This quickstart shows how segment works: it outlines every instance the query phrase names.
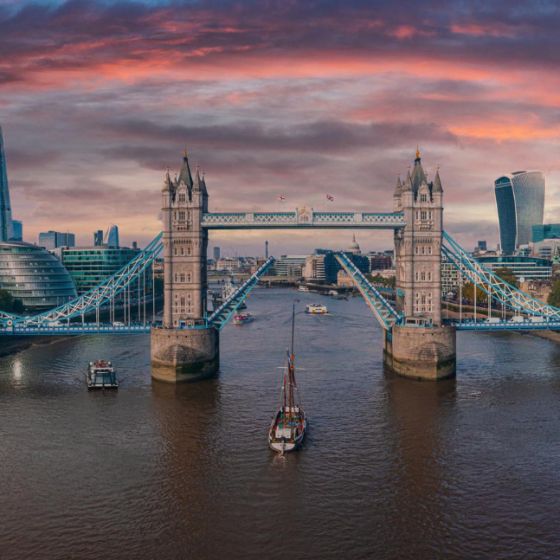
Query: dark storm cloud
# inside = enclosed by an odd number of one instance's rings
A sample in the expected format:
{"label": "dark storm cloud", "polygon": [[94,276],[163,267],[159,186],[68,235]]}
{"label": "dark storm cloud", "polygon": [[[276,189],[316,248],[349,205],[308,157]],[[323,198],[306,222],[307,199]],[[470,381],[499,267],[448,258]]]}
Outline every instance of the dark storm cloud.
{"label": "dark storm cloud", "polygon": [[[120,137],[149,142],[165,142],[176,145],[191,139],[200,147],[233,150],[255,150],[327,152],[342,152],[348,150],[368,149],[377,146],[389,146],[402,145],[403,139],[417,137],[421,135],[427,140],[451,142],[456,140],[452,134],[433,124],[416,124],[374,123],[365,125],[335,121],[324,121],[280,127],[264,127],[254,122],[210,125],[206,126],[164,126],[149,121],[137,120],[124,120],[106,126]],[[129,146],[119,153],[128,157],[134,157],[134,151]]]}

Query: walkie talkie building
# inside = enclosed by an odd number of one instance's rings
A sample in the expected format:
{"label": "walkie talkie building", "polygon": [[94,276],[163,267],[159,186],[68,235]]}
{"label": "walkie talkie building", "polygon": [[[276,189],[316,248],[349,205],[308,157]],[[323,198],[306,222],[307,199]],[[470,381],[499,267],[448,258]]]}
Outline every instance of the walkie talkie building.
{"label": "walkie talkie building", "polygon": [[500,240],[501,248],[504,254],[509,255],[513,254],[518,246],[531,242],[532,226],[543,224],[544,211],[545,181],[543,173],[536,171],[520,171],[499,177],[494,183],[499,222]]}

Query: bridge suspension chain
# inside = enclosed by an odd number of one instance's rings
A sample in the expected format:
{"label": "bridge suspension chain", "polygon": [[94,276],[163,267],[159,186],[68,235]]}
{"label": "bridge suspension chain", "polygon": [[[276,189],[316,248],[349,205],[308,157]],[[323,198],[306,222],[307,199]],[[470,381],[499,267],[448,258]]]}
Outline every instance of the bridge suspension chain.
{"label": "bridge suspension chain", "polygon": [[99,285],[73,300],[51,310],[33,316],[10,316],[5,318],[0,315],[0,322],[5,325],[12,320],[14,326],[28,327],[33,326],[44,326],[62,320],[68,320],[74,317],[83,315],[97,310],[102,306],[114,300],[114,298],[130,287],[131,283],[137,281],[148,267],[152,264],[163,248],[160,233],[135,257],[128,263]]}
{"label": "bridge suspension chain", "polygon": [[488,297],[512,309],[517,313],[524,313],[560,322],[560,308],[549,305],[540,301],[505,281],[485,267],[472,257],[447,233],[443,231],[442,256],[450,262],[459,272],[463,276],[486,293]]}

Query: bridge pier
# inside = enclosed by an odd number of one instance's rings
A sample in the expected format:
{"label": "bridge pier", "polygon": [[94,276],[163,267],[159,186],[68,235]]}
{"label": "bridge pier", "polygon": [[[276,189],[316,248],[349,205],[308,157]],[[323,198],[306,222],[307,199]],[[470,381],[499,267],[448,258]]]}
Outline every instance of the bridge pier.
{"label": "bridge pier", "polygon": [[392,371],[401,376],[422,380],[438,381],[455,376],[456,368],[456,332],[454,327],[444,326],[431,327],[423,326],[395,326],[391,330],[385,332],[384,355],[384,362]]}
{"label": "bridge pier", "polygon": [[213,376],[219,371],[219,331],[212,327],[206,328],[179,329],[167,328],[153,328],[151,332],[151,351],[152,377],[157,380],[172,383],[195,381]]}

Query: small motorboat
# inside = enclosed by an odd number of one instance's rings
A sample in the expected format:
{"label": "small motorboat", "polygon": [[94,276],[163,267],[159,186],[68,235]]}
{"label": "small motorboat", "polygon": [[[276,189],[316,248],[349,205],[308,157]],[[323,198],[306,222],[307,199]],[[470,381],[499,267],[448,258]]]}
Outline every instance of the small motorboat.
{"label": "small motorboat", "polygon": [[274,451],[282,454],[295,450],[300,447],[304,439],[307,427],[307,419],[304,411],[299,401],[295,376],[294,331],[295,307],[294,303],[292,318],[292,344],[287,356],[287,366],[283,368],[283,375],[281,399],[281,406],[274,417],[270,426],[268,435],[269,447]]}
{"label": "small motorboat", "polygon": [[309,304],[307,305],[306,306],[306,313],[311,314],[326,314],[328,313],[328,309],[326,305],[320,304]]}
{"label": "small motorboat", "polygon": [[299,285],[298,287],[298,291],[303,292],[308,292],[310,291],[308,287],[304,285]]}
{"label": "small motorboat", "polygon": [[248,312],[243,312],[245,313],[238,313],[234,315],[233,319],[233,323],[236,325],[243,325],[251,322],[255,319],[254,318],[252,314]]}
{"label": "small motorboat", "polygon": [[101,389],[118,389],[118,382],[116,373],[110,361],[102,360],[99,360],[89,363],[86,375],[86,381],[88,390]]}

